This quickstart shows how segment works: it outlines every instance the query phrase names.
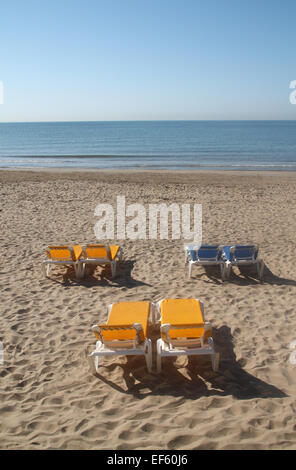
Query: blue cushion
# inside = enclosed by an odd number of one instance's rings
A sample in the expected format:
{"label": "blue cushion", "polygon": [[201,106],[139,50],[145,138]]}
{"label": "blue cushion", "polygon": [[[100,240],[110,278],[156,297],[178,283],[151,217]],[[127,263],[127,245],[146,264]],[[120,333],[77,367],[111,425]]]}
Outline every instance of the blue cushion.
{"label": "blue cushion", "polygon": [[239,259],[245,259],[252,258],[254,254],[255,259],[257,257],[258,251],[255,252],[255,247],[254,245],[250,245],[244,246],[237,245],[235,251],[235,257]]}
{"label": "blue cushion", "polygon": [[219,245],[213,246],[215,245],[201,245],[201,246],[197,251],[193,250],[189,250],[191,261],[196,261],[197,257],[202,260],[203,259],[209,259],[216,260],[217,256],[219,260],[221,257],[221,253],[218,253],[218,251]]}
{"label": "blue cushion", "polygon": [[254,256],[253,255],[254,250],[242,249],[235,249],[235,250],[234,254],[235,258],[240,259],[250,259]]}
{"label": "blue cushion", "polygon": [[234,253],[230,253],[230,250],[231,246],[223,246],[223,252],[227,261],[233,261],[234,257],[239,260],[239,259],[250,260],[253,258],[253,253],[255,258],[255,260],[258,254],[258,250],[254,251],[255,246],[253,245],[235,245],[235,249]]}
{"label": "blue cushion", "polygon": [[203,249],[199,249],[198,252],[198,257],[201,259],[207,259],[211,258],[212,259],[216,259],[217,257],[217,250]]}

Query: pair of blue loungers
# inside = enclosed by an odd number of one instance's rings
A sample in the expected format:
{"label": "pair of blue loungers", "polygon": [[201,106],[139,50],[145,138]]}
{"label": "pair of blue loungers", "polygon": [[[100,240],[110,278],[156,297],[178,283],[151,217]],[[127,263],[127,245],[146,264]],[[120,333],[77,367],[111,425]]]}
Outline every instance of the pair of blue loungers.
{"label": "pair of blue loungers", "polygon": [[193,244],[184,245],[185,253],[185,264],[188,264],[189,277],[191,278],[192,266],[197,265],[206,266],[215,265],[220,266],[222,280],[228,279],[230,275],[232,266],[237,266],[256,265],[259,278],[261,280],[263,279],[264,267],[264,261],[258,257],[259,250],[258,245],[202,245],[199,247]]}

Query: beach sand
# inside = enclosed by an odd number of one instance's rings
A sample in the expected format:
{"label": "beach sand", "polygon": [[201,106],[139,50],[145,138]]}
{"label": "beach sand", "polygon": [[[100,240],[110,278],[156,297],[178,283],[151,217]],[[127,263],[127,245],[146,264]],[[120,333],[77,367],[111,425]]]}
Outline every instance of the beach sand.
{"label": "beach sand", "polygon": [[[1,171],[1,297],[0,338],[4,346],[4,363],[0,367],[0,449],[296,449],[296,367],[290,363],[290,342],[296,339],[296,278],[295,263],[296,241],[296,175],[292,173],[228,172],[180,172],[48,171]],[[51,243],[70,244],[97,242],[94,234],[95,206],[100,203],[116,204],[116,195],[125,195],[128,203],[201,203],[203,207],[203,242],[224,244],[257,242],[266,265],[264,283],[260,283],[251,271],[247,277],[235,267],[230,281],[222,283],[217,269],[194,268],[191,280],[184,270],[183,240],[121,240],[125,260],[118,270],[118,277],[112,281],[109,270],[98,268],[82,282],[76,282],[70,268],[53,268],[50,280],[43,276],[40,263],[45,258],[44,247]],[[91,325],[106,321],[108,304],[118,301],[150,300],[157,301],[165,297],[196,297],[204,302],[206,319],[212,322],[215,347],[220,353],[219,373],[212,372],[210,358],[163,360],[163,374],[147,374],[144,357],[115,357],[102,359],[98,377],[91,375],[85,356],[96,345]]]}

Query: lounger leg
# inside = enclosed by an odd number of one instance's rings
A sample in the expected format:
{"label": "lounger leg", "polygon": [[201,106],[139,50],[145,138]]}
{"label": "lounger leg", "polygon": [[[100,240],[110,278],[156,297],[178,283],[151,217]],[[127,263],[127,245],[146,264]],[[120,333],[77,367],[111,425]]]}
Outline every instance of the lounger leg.
{"label": "lounger leg", "polygon": [[225,266],[224,264],[220,264],[221,278],[223,282],[225,278]]}
{"label": "lounger leg", "polygon": [[156,318],[156,314],[155,312],[156,308],[154,304],[152,302],[151,309],[151,320],[153,328],[155,328]]}
{"label": "lounger leg", "polygon": [[81,262],[79,265],[80,274],[79,274],[81,279],[83,279],[85,274],[85,264]]}
{"label": "lounger leg", "polygon": [[261,260],[261,275],[260,279],[263,280],[264,275],[264,271],[265,265],[263,260]]}
{"label": "lounger leg", "polygon": [[75,275],[75,276],[78,281],[81,277],[80,272],[80,266],[78,265],[74,265]]}
{"label": "lounger leg", "polygon": [[80,271],[81,279],[83,279],[85,275],[85,265],[84,263],[80,263]]}
{"label": "lounger leg", "polygon": [[189,260],[188,268],[188,272],[189,278],[191,278],[192,266],[191,260],[190,262]]}
{"label": "lounger leg", "polygon": [[229,279],[231,271],[231,265],[230,261],[228,264],[226,261],[225,266],[225,270],[226,278]]}
{"label": "lounger leg", "polygon": [[115,278],[116,274],[116,261],[111,263],[111,268],[112,278]]}
{"label": "lounger leg", "polygon": [[42,266],[43,272],[46,277],[49,277],[50,269],[50,264],[48,263],[43,263]]}
{"label": "lounger leg", "polygon": [[264,269],[264,262],[265,261],[261,260],[257,262],[257,270],[260,281],[261,280],[263,279]]}
{"label": "lounger leg", "polygon": [[81,278],[84,278],[85,274],[85,267],[86,267],[85,263],[80,263]]}
{"label": "lounger leg", "polygon": [[214,372],[218,371],[219,365],[219,353],[214,353],[214,355],[213,353],[211,357],[212,363],[212,367]]}
{"label": "lounger leg", "polygon": [[91,372],[91,373],[95,375],[98,372],[99,360],[98,356],[94,356],[90,355],[86,357],[88,358],[89,365]]}
{"label": "lounger leg", "polygon": [[145,353],[145,357],[147,368],[149,373],[151,373],[152,369],[152,348],[151,341],[149,338],[147,341]]}
{"label": "lounger leg", "polygon": [[161,347],[161,343],[158,339],[157,344],[157,358],[156,356],[157,364],[157,373],[160,373],[161,371],[161,353],[162,349]]}
{"label": "lounger leg", "polygon": [[82,279],[83,275],[82,277],[82,265],[83,264],[79,263],[75,265],[74,266],[76,279],[78,280]]}

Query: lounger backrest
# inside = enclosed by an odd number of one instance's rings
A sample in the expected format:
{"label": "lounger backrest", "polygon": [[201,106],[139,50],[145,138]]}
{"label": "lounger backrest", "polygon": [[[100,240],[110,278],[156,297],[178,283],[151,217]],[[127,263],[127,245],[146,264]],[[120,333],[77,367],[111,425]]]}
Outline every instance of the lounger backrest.
{"label": "lounger backrest", "polygon": [[142,326],[139,324],[131,324],[129,325],[98,325],[98,327],[93,329],[94,333],[98,340],[104,342],[117,341],[121,341],[126,340],[133,341],[138,340],[135,342],[142,343],[145,339]]}
{"label": "lounger backrest", "polygon": [[84,258],[85,257],[89,259],[109,259],[109,247],[105,245],[101,244],[102,245],[91,245],[87,244],[83,249]]}
{"label": "lounger backrest", "polygon": [[46,252],[49,259],[61,261],[66,260],[64,261],[70,260],[74,260],[73,251],[71,247],[65,246],[49,246],[47,251]]}
{"label": "lounger backrest", "polygon": [[163,299],[158,305],[160,310],[161,320],[161,330],[162,339],[169,341],[170,339],[183,338],[200,338],[204,335],[205,331],[208,327],[204,321],[203,304],[199,299]]}
{"label": "lounger backrest", "polygon": [[231,247],[230,252],[232,255],[234,260],[238,261],[241,260],[246,260],[248,261],[255,260],[257,256],[258,252],[258,247],[255,245],[238,245]]}
{"label": "lounger backrest", "polygon": [[209,259],[218,259],[219,254],[221,251],[220,247],[218,246],[214,246],[202,245],[198,251],[197,253],[199,258],[204,259],[202,258]]}

